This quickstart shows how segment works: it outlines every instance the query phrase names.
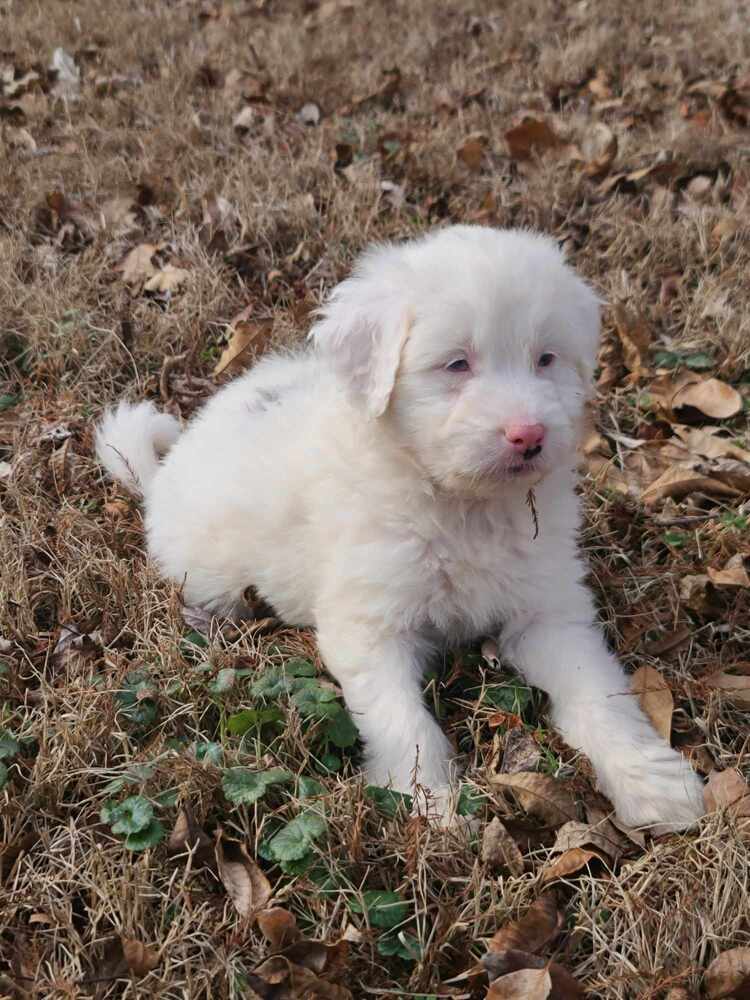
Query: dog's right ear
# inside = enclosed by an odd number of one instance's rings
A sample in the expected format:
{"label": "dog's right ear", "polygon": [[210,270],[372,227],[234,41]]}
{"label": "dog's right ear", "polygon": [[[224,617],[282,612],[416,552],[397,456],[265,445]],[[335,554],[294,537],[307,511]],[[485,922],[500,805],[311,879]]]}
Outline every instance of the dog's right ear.
{"label": "dog's right ear", "polygon": [[359,260],[351,277],[341,282],[318,312],[318,318],[309,335],[321,356],[325,357],[349,387],[354,397],[361,400],[368,414],[373,417],[381,416],[386,410],[395,384],[403,348],[409,334],[412,319],[405,299],[403,274],[396,265],[398,248],[384,246],[369,251]]}

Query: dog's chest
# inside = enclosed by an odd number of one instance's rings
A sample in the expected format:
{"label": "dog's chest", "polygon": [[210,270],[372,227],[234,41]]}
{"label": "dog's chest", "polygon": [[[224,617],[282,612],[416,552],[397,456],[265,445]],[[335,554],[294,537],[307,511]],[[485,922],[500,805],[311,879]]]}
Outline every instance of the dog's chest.
{"label": "dog's chest", "polygon": [[447,633],[472,634],[493,628],[520,603],[526,603],[526,596],[533,579],[533,527],[529,519],[515,517],[510,513],[494,513],[492,517],[481,514],[446,519],[422,534],[419,557],[414,564],[415,577],[422,582],[411,590],[421,607],[420,614],[425,623]]}

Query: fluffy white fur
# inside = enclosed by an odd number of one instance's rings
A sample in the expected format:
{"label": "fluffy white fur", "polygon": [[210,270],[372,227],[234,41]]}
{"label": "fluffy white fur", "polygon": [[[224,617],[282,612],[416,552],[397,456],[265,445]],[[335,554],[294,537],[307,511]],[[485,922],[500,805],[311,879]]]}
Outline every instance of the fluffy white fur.
{"label": "fluffy white fur", "polygon": [[[183,585],[186,601],[225,615],[241,615],[243,590],[251,583],[285,620],[316,627],[322,658],[340,684],[366,745],[368,780],[410,790],[416,760],[418,781],[445,801],[451,782],[452,747],[423,703],[420,678],[426,659],[440,645],[501,632],[502,655],[551,698],[554,721],[569,744],[586,752],[623,822],[664,830],[688,827],[703,811],[700,779],[650,726],[594,623],[595,612],[575,543],[579,517],[573,466],[598,338],[598,301],[548,238],[528,232],[456,226],[405,244],[370,249],[322,308],[305,351],[268,357],[214,396],[184,431],[148,403],[122,404],[104,418],[97,435],[97,453],[107,471],[144,495],[149,551],[165,575]],[[538,423],[546,427],[542,453],[526,461],[505,437],[507,427]],[[526,494],[533,485],[540,533],[536,539]]]}

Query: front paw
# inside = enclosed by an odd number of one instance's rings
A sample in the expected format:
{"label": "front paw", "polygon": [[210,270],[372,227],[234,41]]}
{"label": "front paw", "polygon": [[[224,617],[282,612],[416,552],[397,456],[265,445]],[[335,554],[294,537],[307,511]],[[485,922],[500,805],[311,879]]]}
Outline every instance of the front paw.
{"label": "front paw", "polygon": [[601,788],[613,802],[618,818],[629,827],[646,827],[655,834],[684,830],[692,826],[705,811],[703,799],[703,782],[684,758],[664,741],[652,739],[638,744],[623,754],[624,759],[609,763],[601,777]]}

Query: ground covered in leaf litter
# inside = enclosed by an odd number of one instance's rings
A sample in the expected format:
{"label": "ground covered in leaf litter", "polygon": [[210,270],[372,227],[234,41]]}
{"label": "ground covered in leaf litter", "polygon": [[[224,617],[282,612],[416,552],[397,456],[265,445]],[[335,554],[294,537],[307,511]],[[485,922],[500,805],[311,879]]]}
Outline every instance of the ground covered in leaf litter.
{"label": "ground covered in leaf litter", "polygon": [[[521,5],[504,13],[482,0],[353,3],[346,0],[56,4],[0,0],[0,240],[2,247],[0,490],[2,497],[0,994],[11,997],[575,997],[721,997],[742,994],[749,971],[747,795],[749,460],[748,213],[750,90],[747,35],[734,2]],[[91,455],[91,426],[103,403],[128,392],[186,418],[223,381],[271,345],[299,340],[311,310],[368,239],[408,236],[445,221],[537,226],[555,235],[608,301],[593,430],[585,446],[586,545],[609,639],[630,668],[654,722],[710,778],[709,815],[697,833],[651,840],[615,827],[585,763],[545,727],[544,699],[498,668],[490,645],[438,666],[426,692],[468,764],[461,808],[478,821],[474,839],[429,829],[400,796],[360,785],[355,731],[309,635],[267,619],[241,631],[211,626],[147,567],[138,505],[102,480]]]}

